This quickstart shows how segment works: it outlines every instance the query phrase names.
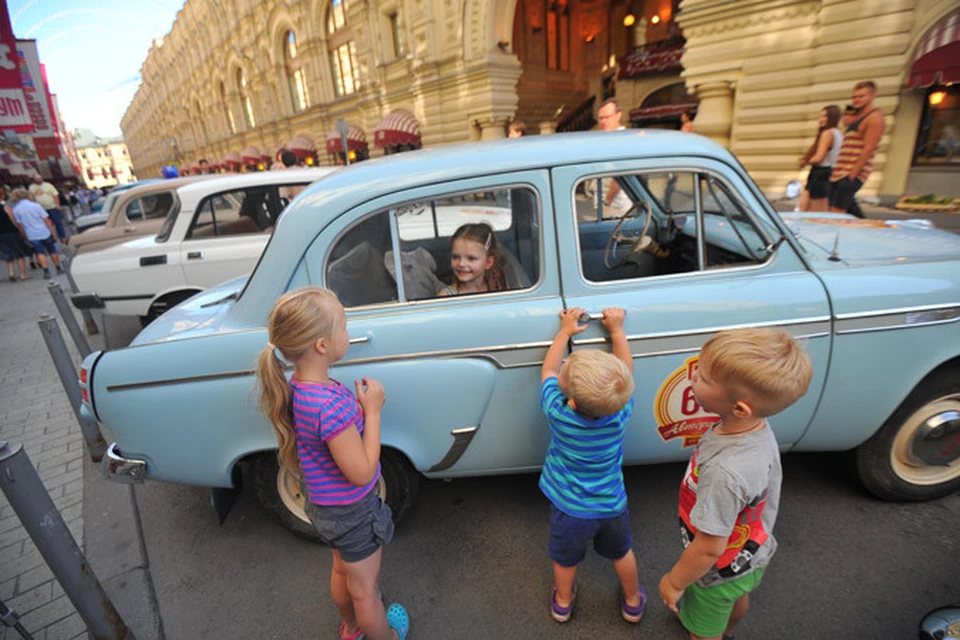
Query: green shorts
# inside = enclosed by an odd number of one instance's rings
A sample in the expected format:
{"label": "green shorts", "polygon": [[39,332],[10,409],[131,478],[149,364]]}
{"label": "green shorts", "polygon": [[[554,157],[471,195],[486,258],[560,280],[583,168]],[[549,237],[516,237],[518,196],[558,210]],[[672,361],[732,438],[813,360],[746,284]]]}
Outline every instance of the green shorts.
{"label": "green shorts", "polygon": [[735,603],[741,597],[751,592],[760,584],[766,567],[761,567],[737,579],[706,588],[691,584],[684,592],[680,609],[680,620],[686,629],[697,636],[709,638],[722,635],[726,628]]}

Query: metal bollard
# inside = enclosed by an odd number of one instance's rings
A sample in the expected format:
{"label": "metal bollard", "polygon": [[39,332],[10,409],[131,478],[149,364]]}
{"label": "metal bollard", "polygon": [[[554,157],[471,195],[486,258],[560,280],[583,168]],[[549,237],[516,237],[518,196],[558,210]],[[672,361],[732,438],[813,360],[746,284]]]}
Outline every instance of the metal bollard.
{"label": "metal bollard", "polygon": [[25,629],[19,621],[19,616],[16,611],[9,609],[1,599],[0,601],[0,620],[5,626],[13,628],[17,631],[23,640],[33,640],[33,636]]}
{"label": "metal bollard", "polygon": [[48,289],[53,299],[61,317],[72,337],[78,351],[83,359],[91,353],[91,348],[79,326],[60,285],[58,282],[49,282]]}
{"label": "metal bollard", "polygon": [[21,445],[10,446],[4,441],[0,441],[0,486],[21,522],[86,625],[89,635],[96,640],[133,640],[134,635],[122,619],[90,567],[44,486],[38,474]]}
{"label": "metal bollard", "polygon": [[64,340],[55,319],[47,314],[43,314],[38,322],[41,331],[61,381],[82,431],[92,461],[99,463],[107,449],[107,444],[100,432],[96,421],[81,414],[80,409],[82,400],[78,380],[78,375]]}
{"label": "metal bollard", "polygon": [[[89,309],[80,309],[88,335],[94,335],[98,334],[99,330],[91,312]],[[68,282],[73,293],[78,293],[79,290],[74,279],[73,279],[71,270],[72,256],[68,258],[65,255],[62,260],[67,259],[64,265],[64,269]]]}

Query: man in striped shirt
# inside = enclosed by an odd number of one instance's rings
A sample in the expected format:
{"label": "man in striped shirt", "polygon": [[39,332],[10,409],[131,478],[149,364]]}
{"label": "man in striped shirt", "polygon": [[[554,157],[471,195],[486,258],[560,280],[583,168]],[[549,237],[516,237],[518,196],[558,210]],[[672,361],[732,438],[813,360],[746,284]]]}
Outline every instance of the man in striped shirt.
{"label": "man in striped shirt", "polygon": [[578,564],[584,559],[587,545],[591,542],[599,555],[612,561],[622,589],[620,605],[622,617],[632,623],[640,622],[645,606],[645,594],[639,585],[636,559],[633,552],[622,467],[625,426],[633,410],[633,390],[632,357],[623,326],[625,311],[618,308],[605,308],[601,322],[610,334],[613,354],[592,350],[578,350],[562,362],[570,339],[587,327],[578,324],[584,310],[573,308],[561,311],[561,327],[547,353],[542,368],[541,404],[550,428],[550,441],[539,484],[551,504],[549,554],[553,562],[555,584],[551,598],[551,615],[557,622],[566,622],[572,613],[575,597],[574,581]]}
{"label": "man in striped shirt", "polygon": [[878,89],[873,81],[865,81],[855,84],[852,99],[852,113],[843,116],[842,123],[847,127],[837,161],[830,176],[831,187],[829,199],[830,212],[849,212],[863,218],[855,201],[855,195],[866,181],[873,169],[874,158],[885,127],[884,116],[873,103]]}

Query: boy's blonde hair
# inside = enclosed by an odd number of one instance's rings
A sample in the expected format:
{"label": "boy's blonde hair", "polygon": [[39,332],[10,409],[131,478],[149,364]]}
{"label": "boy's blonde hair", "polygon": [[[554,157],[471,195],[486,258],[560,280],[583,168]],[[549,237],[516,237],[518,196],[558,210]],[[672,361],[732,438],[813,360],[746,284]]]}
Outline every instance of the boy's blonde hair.
{"label": "boy's blonde hair", "polygon": [[793,337],[785,331],[773,328],[744,328],[722,331],[705,343],[701,350],[700,361],[706,365],[713,381],[726,386],[728,397],[733,401],[744,400],[753,407],[755,416],[766,417],[781,412],[806,394],[812,375],[812,367],[809,357]]}
{"label": "boy's blonde hair", "polygon": [[294,472],[299,472],[299,462],[295,443],[291,390],[284,372],[285,364],[278,358],[278,352],[286,360],[294,363],[321,338],[330,338],[340,326],[340,304],[334,292],[318,287],[303,287],[284,294],[275,304],[269,315],[267,323],[269,341],[260,354],[257,369],[260,391],[260,408],[274,426],[279,448],[278,457],[281,465]]}
{"label": "boy's blonde hair", "polygon": [[620,359],[611,354],[596,350],[577,350],[569,356],[563,366],[562,372],[565,372],[566,387],[565,394],[575,402],[577,411],[590,417],[597,418],[616,414],[627,404],[634,390],[634,382],[630,370]]}

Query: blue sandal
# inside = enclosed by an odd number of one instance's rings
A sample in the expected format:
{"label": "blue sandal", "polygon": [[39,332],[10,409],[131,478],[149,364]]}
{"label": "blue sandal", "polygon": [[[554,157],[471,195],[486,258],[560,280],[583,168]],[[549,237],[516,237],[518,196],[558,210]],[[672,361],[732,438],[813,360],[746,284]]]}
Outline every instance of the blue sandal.
{"label": "blue sandal", "polygon": [[404,607],[398,603],[394,603],[389,606],[386,612],[387,621],[390,628],[396,631],[400,640],[405,640],[409,630],[410,624],[409,617]]}
{"label": "blue sandal", "polygon": [[557,587],[553,586],[551,593],[551,614],[554,620],[561,623],[567,622],[570,618],[576,601],[576,585],[574,587],[570,603],[565,607],[560,606],[556,600]]}
{"label": "blue sandal", "polygon": [[620,600],[621,614],[624,620],[633,624],[640,622],[645,612],[646,596],[643,587],[639,588],[640,603],[635,606],[627,604],[622,594]]}

